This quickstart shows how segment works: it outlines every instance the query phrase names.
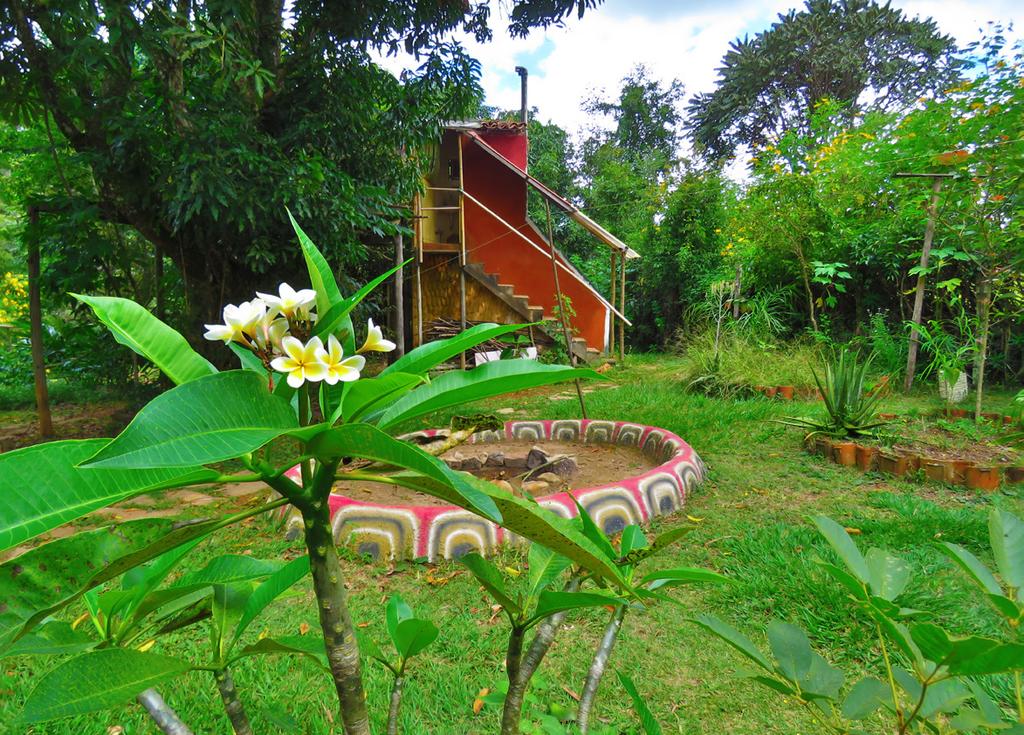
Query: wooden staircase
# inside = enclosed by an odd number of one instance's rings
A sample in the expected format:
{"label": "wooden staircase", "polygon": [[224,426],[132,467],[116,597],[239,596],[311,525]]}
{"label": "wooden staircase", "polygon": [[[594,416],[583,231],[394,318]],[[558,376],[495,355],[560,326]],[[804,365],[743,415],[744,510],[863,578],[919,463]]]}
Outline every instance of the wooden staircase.
{"label": "wooden staircase", "polygon": [[[515,284],[500,283],[495,275],[486,272],[480,263],[466,263],[465,273],[482,285],[505,304],[525,322],[543,322],[550,318],[545,315],[543,307],[530,304],[528,296],[516,293]],[[601,356],[600,350],[588,346],[585,338],[575,337],[572,340],[572,352],[581,362],[588,363],[598,360]],[[553,336],[555,326],[549,323],[541,325],[542,330]]]}

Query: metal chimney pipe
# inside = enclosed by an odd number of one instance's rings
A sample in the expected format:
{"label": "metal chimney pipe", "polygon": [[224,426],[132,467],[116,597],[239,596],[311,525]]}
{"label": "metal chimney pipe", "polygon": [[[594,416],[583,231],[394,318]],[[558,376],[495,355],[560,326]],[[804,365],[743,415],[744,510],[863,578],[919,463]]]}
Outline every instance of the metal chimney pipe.
{"label": "metal chimney pipe", "polygon": [[521,121],[524,125],[528,123],[528,115],[527,88],[528,70],[522,66],[516,66],[515,70],[521,79]]}

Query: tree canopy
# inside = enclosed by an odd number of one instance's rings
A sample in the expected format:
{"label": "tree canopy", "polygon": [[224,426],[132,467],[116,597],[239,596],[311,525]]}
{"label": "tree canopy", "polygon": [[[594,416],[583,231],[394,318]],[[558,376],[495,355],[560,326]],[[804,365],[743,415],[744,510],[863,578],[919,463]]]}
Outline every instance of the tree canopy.
{"label": "tree canopy", "polygon": [[930,91],[944,89],[960,76],[954,39],[940,33],[932,19],[907,18],[900,10],[869,0],[807,0],[804,10],[780,14],[778,21],[755,37],[735,40],[723,59],[715,91],[696,95],[689,104],[690,124],[696,144],[712,157],[728,156],[740,143],[757,147],[776,142],[787,129],[809,130],[815,104],[826,98],[841,103],[852,113],[862,108],[892,110]]}

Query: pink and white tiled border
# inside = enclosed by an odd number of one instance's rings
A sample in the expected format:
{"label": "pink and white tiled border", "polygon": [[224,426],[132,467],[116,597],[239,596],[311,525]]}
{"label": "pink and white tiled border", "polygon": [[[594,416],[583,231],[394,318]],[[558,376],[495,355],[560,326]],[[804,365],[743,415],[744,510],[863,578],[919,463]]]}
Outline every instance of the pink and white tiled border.
{"label": "pink and white tiled border", "polygon": [[[697,454],[682,438],[663,429],[633,423],[596,420],[543,420],[507,422],[503,431],[478,432],[468,443],[522,440],[540,443],[547,441],[579,441],[597,444],[608,443],[639,447],[646,455],[659,463],[656,467],[640,475],[593,487],[573,490],[572,494],[606,533],[612,534],[631,524],[646,524],[655,516],[672,514],[682,508],[687,497],[705,478],[705,466]],[[329,500],[335,541],[377,558],[426,558],[432,562],[440,558],[456,558],[472,550],[485,555],[492,553],[500,543],[516,541],[514,534],[457,506],[391,506],[358,501],[340,494],[332,494]],[[568,491],[538,498],[538,503],[564,518],[574,517],[577,511]],[[301,530],[301,521],[293,514],[288,526],[298,523]],[[437,432],[421,432],[429,437]]]}

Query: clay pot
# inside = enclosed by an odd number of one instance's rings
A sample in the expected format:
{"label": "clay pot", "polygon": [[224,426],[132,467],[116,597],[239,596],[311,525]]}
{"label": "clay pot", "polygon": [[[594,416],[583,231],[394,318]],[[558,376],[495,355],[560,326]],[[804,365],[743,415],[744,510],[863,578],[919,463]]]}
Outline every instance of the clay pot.
{"label": "clay pot", "polygon": [[1010,484],[1015,484],[1024,483],[1024,466],[1011,466],[1005,468],[1004,475],[1005,481]]}
{"label": "clay pot", "polygon": [[981,414],[983,419],[1003,424],[1003,416],[1001,413],[985,412]]}
{"label": "clay pot", "polygon": [[775,397],[777,390],[777,388],[770,386],[764,388],[764,395],[769,398]]}
{"label": "clay pot", "polygon": [[889,452],[879,451],[877,458],[878,471],[900,477],[906,475],[908,469],[907,456]]}
{"label": "clay pot", "polygon": [[950,461],[943,459],[929,458],[921,457],[920,462],[921,468],[924,472],[926,478],[932,481],[939,482],[948,482],[952,481],[953,473],[953,468]]}
{"label": "clay pot", "polygon": [[874,446],[858,445],[855,447],[856,459],[856,464],[860,470],[867,472],[873,470],[877,467],[878,448]]}
{"label": "clay pot", "polygon": [[951,466],[952,476],[950,481],[955,484],[965,484],[967,469],[975,464],[969,460],[956,459],[951,461]]}
{"label": "clay pot", "polygon": [[819,436],[814,439],[815,453],[826,458],[831,458],[832,454],[832,441],[827,437]]}
{"label": "clay pot", "polygon": [[777,386],[777,397],[778,397],[784,400],[792,400],[794,396],[794,386],[788,385],[784,386]]}
{"label": "clay pot", "polygon": [[966,418],[968,415],[968,410],[959,408],[949,409],[949,416],[952,418]]}
{"label": "clay pot", "polygon": [[919,471],[922,465],[922,457],[919,455],[907,452],[905,455],[907,459],[907,470],[908,474],[913,474]]}
{"label": "clay pot", "polygon": [[833,458],[835,462],[843,466],[850,467],[855,466],[856,462],[856,443],[849,441],[840,441],[833,444]]}
{"label": "clay pot", "polygon": [[966,477],[966,483],[969,488],[974,489],[990,491],[994,491],[999,487],[1000,481],[1000,472],[998,467],[987,467],[971,466],[967,468]]}
{"label": "clay pot", "polygon": [[1003,421],[1004,425],[1011,425],[1014,421],[1013,417],[1008,415],[1004,415],[1003,417]]}
{"label": "clay pot", "polygon": [[895,420],[897,418],[897,414],[893,413],[879,413],[878,416],[879,419],[887,421]]}

